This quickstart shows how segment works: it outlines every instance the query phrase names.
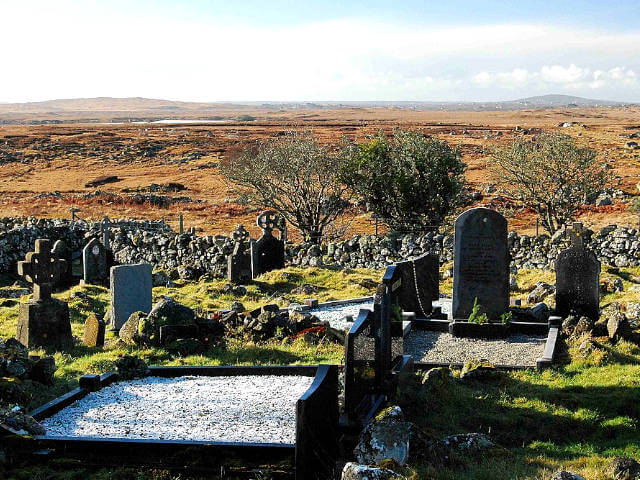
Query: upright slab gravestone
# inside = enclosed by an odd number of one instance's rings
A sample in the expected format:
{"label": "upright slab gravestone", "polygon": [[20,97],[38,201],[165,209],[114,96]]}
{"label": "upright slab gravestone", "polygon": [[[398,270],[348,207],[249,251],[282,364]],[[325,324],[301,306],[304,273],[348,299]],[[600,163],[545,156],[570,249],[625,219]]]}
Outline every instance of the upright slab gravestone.
{"label": "upright slab gravestone", "polygon": [[584,230],[581,223],[574,223],[573,227],[570,232],[571,236],[571,246],[560,252],[555,263],[556,277],[556,315],[565,317],[571,313],[587,316],[595,321],[599,319],[599,278],[601,265],[595,254],[584,245]]}
{"label": "upright slab gravestone", "polygon": [[142,263],[138,264],[115,266],[111,268],[110,279],[110,295],[111,299],[110,316],[110,324],[112,329],[119,330],[128,319],[131,314],[138,311],[149,313],[152,307],[152,268],[151,264]]}
{"label": "upright slab gravestone", "polygon": [[38,346],[58,348],[72,344],[72,338],[68,304],[51,297],[52,289],[62,276],[67,267],[66,260],[57,258],[52,252],[49,239],[38,239],[35,243],[35,252],[27,253],[25,261],[18,262],[18,273],[25,277],[27,281],[33,283],[33,297],[28,303],[20,304],[16,338],[24,345],[30,348]]}
{"label": "upright slab gravestone", "polygon": [[432,311],[432,301],[439,299],[439,259],[438,255],[430,254],[426,254],[422,256],[411,260],[396,263],[396,267],[400,273],[402,281],[400,287],[396,293],[397,301],[403,311],[416,313],[417,316],[427,318]]}
{"label": "upright slab gravestone", "polygon": [[83,278],[85,283],[99,285],[106,284],[108,277],[108,269],[107,252],[104,246],[101,242],[94,238],[83,248]]}
{"label": "upright slab gravestone", "polygon": [[490,320],[498,320],[509,308],[509,256],[507,240],[507,221],[501,214],[493,210],[481,207],[468,210],[459,216],[455,223],[454,272],[452,315],[454,319],[467,319],[471,313],[475,300],[481,306],[480,313],[486,313]]}
{"label": "upright slab gravestone", "polygon": [[105,340],[105,324],[103,320],[99,318],[94,314],[91,314],[85,322],[85,327],[83,343],[85,346],[92,347],[103,347]]}

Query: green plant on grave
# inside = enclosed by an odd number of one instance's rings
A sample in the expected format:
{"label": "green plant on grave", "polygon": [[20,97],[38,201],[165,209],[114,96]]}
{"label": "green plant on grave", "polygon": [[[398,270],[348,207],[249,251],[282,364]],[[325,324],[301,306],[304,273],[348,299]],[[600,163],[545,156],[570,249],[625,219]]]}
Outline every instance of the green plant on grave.
{"label": "green plant on grave", "polygon": [[489,319],[486,313],[480,313],[482,306],[478,302],[477,296],[474,300],[473,306],[467,322],[479,324],[485,324],[489,323]]}
{"label": "green plant on grave", "polygon": [[512,316],[512,312],[508,311],[501,314],[500,319],[501,323],[506,325],[511,323],[513,315]]}
{"label": "green plant on grave", "polygon": [[400,306],[399,305],[394,303],[391,307],[391,321],[394,322],[402,322],[403,317],[402,316],[402,310]]}

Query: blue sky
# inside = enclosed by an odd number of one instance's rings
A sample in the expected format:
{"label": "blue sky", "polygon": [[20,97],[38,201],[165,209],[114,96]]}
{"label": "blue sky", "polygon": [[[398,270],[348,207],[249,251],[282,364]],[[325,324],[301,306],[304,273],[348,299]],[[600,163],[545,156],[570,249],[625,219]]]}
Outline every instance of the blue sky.
{"label": "blue sky", "polygon": [[0,45],[5,45],[0,83],[0,101],[18,102],[62,98],[105,96],[136,96],[201,101],[309,101],[313,100],[462,101],[504,100],[548,93],[560,93],[606,99],[640,102],[640,1],[413,1],[293,1],[289,0],[167,1],[70,1],[3,0],[0,4]]}

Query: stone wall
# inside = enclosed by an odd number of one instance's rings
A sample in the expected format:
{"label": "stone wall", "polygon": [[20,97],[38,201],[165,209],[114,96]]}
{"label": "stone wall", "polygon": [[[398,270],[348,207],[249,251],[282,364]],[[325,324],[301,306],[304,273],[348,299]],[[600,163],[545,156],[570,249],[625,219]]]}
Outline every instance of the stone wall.
{"label": "stone wall", "polygon": [[[223,277],[226,271],[226,256],[231,253],[233,246],[231,239],[224,236],[198,236],[190,234],[177,234],[162,222],[130,221],[111,227],[111,246],[117,263],[150,262],[156,269],[176,269],[181,278],[194,279],[206,272],[218,277]],[[423,235],[409,235],[377,237],[373,235],[357,235],[347,240],[320,247],[308,244],[291,245],[287,247],[287,262],[294,265],[315,266],[323,263],[345,268],[382,268],[390,263],[432,252],[440,253],[442,263],[453,259],[453,235],[429,234]],[[2,218],[0,222],[0,272],[15,272],[15,264],[33,249],[36,238],[63,239],[75,250],[79,250],[92,238],[101,238],[100,224],[63,220]],[[594,250],[603,263],[616,266],[636,266],[640,264],[639,235],[637,229],[609,226],[596,233],[587,232],[587,245]],[[552,238],[546,235],[531,237],[511,232],[508,238],[513,267],[519,268],[551,268],[559,251],[566,247],[567,240],[561,231]]]}

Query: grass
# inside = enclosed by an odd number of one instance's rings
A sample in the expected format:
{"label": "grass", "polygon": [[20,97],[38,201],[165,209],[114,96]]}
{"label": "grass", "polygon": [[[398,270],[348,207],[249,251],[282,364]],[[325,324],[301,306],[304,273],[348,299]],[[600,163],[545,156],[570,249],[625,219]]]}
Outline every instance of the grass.
{"label": "grass", "polygon": [[[402,397],[398,399],[410,420],[431,439],[466,432],[487,433],[501,448],[478,457],[458,456],[452,464],[442,465],[432,458],[420,458],[420,450],[412,452],[414,461],[402,472],[414,479],[452,480],[474,479],[509,480],[547,480],[554,471],[562,468],[578,473],[591,480],[606,480],[605,468],[612,456],[640,457],[640,347],[626,342],[615,344],[600,338],[603,347],[585,356],[578,351],[581,340],[567,346],[565,363],[543,372],[525,371],[500,373],[483,380],[460,379],[457,371],[454,379],[435,390],[424,390],[408,404]],[[34,396],[29,407],[34,407],[75,387],[79,376],[86,373],[101,373],[111,370],[118,355],[138,354],[149,364],[163,365],[288,364],[339,363],[343,361],[343,346],[334,344],[310,344],[301,339],[255,343],[230,339],[225,347],[212,348],[204,354],[179,358],[163,349],[124,347],[102,349],[77,346],[62,352],[53,352],[58,367],[53,387],[24,382]],[[381,272],[366,270],[341,270],[294,267],[264,275],[247,288],[247,294],[239,297],[221,291],[226,281],[216,280],[181,284],[173,288],[154,288],[154,299],[166,294],[194,308],[206,310],[226,307],[235,300],[240,301],[249,309],[270,301],[283,306],[311,296],[324,300],[361,296],[372,293],[358,285],[365,278],[379,279]],[[169,472],[127,468],[104,469],[54,464],[45,466],[24,465],[9,472],[7,478],[30,479],[113,479],[160,480],[197,478]],[[55,295],[69,302],[74,335],[82,338],[84,320],[89,313],[104,313],[108,307],[108,290],[95,286],[79,286]],[[639,294],[630,289],[640,268],[605,269],[602,276],[621,277],[625,291],[603,295],[602,304],[639,300]],[[18,301],[5,300],[0,306],[0,336],[15,334]],[[539,281],[553,282],[553,273],[535,270],[521,270],[518,275],[519,294],[523,295]],[[315,285],[319,290],[313,296],[291,292],[305,284]],[[448,279],[441,282],[441,291],[446,292],[452,282]]]}

